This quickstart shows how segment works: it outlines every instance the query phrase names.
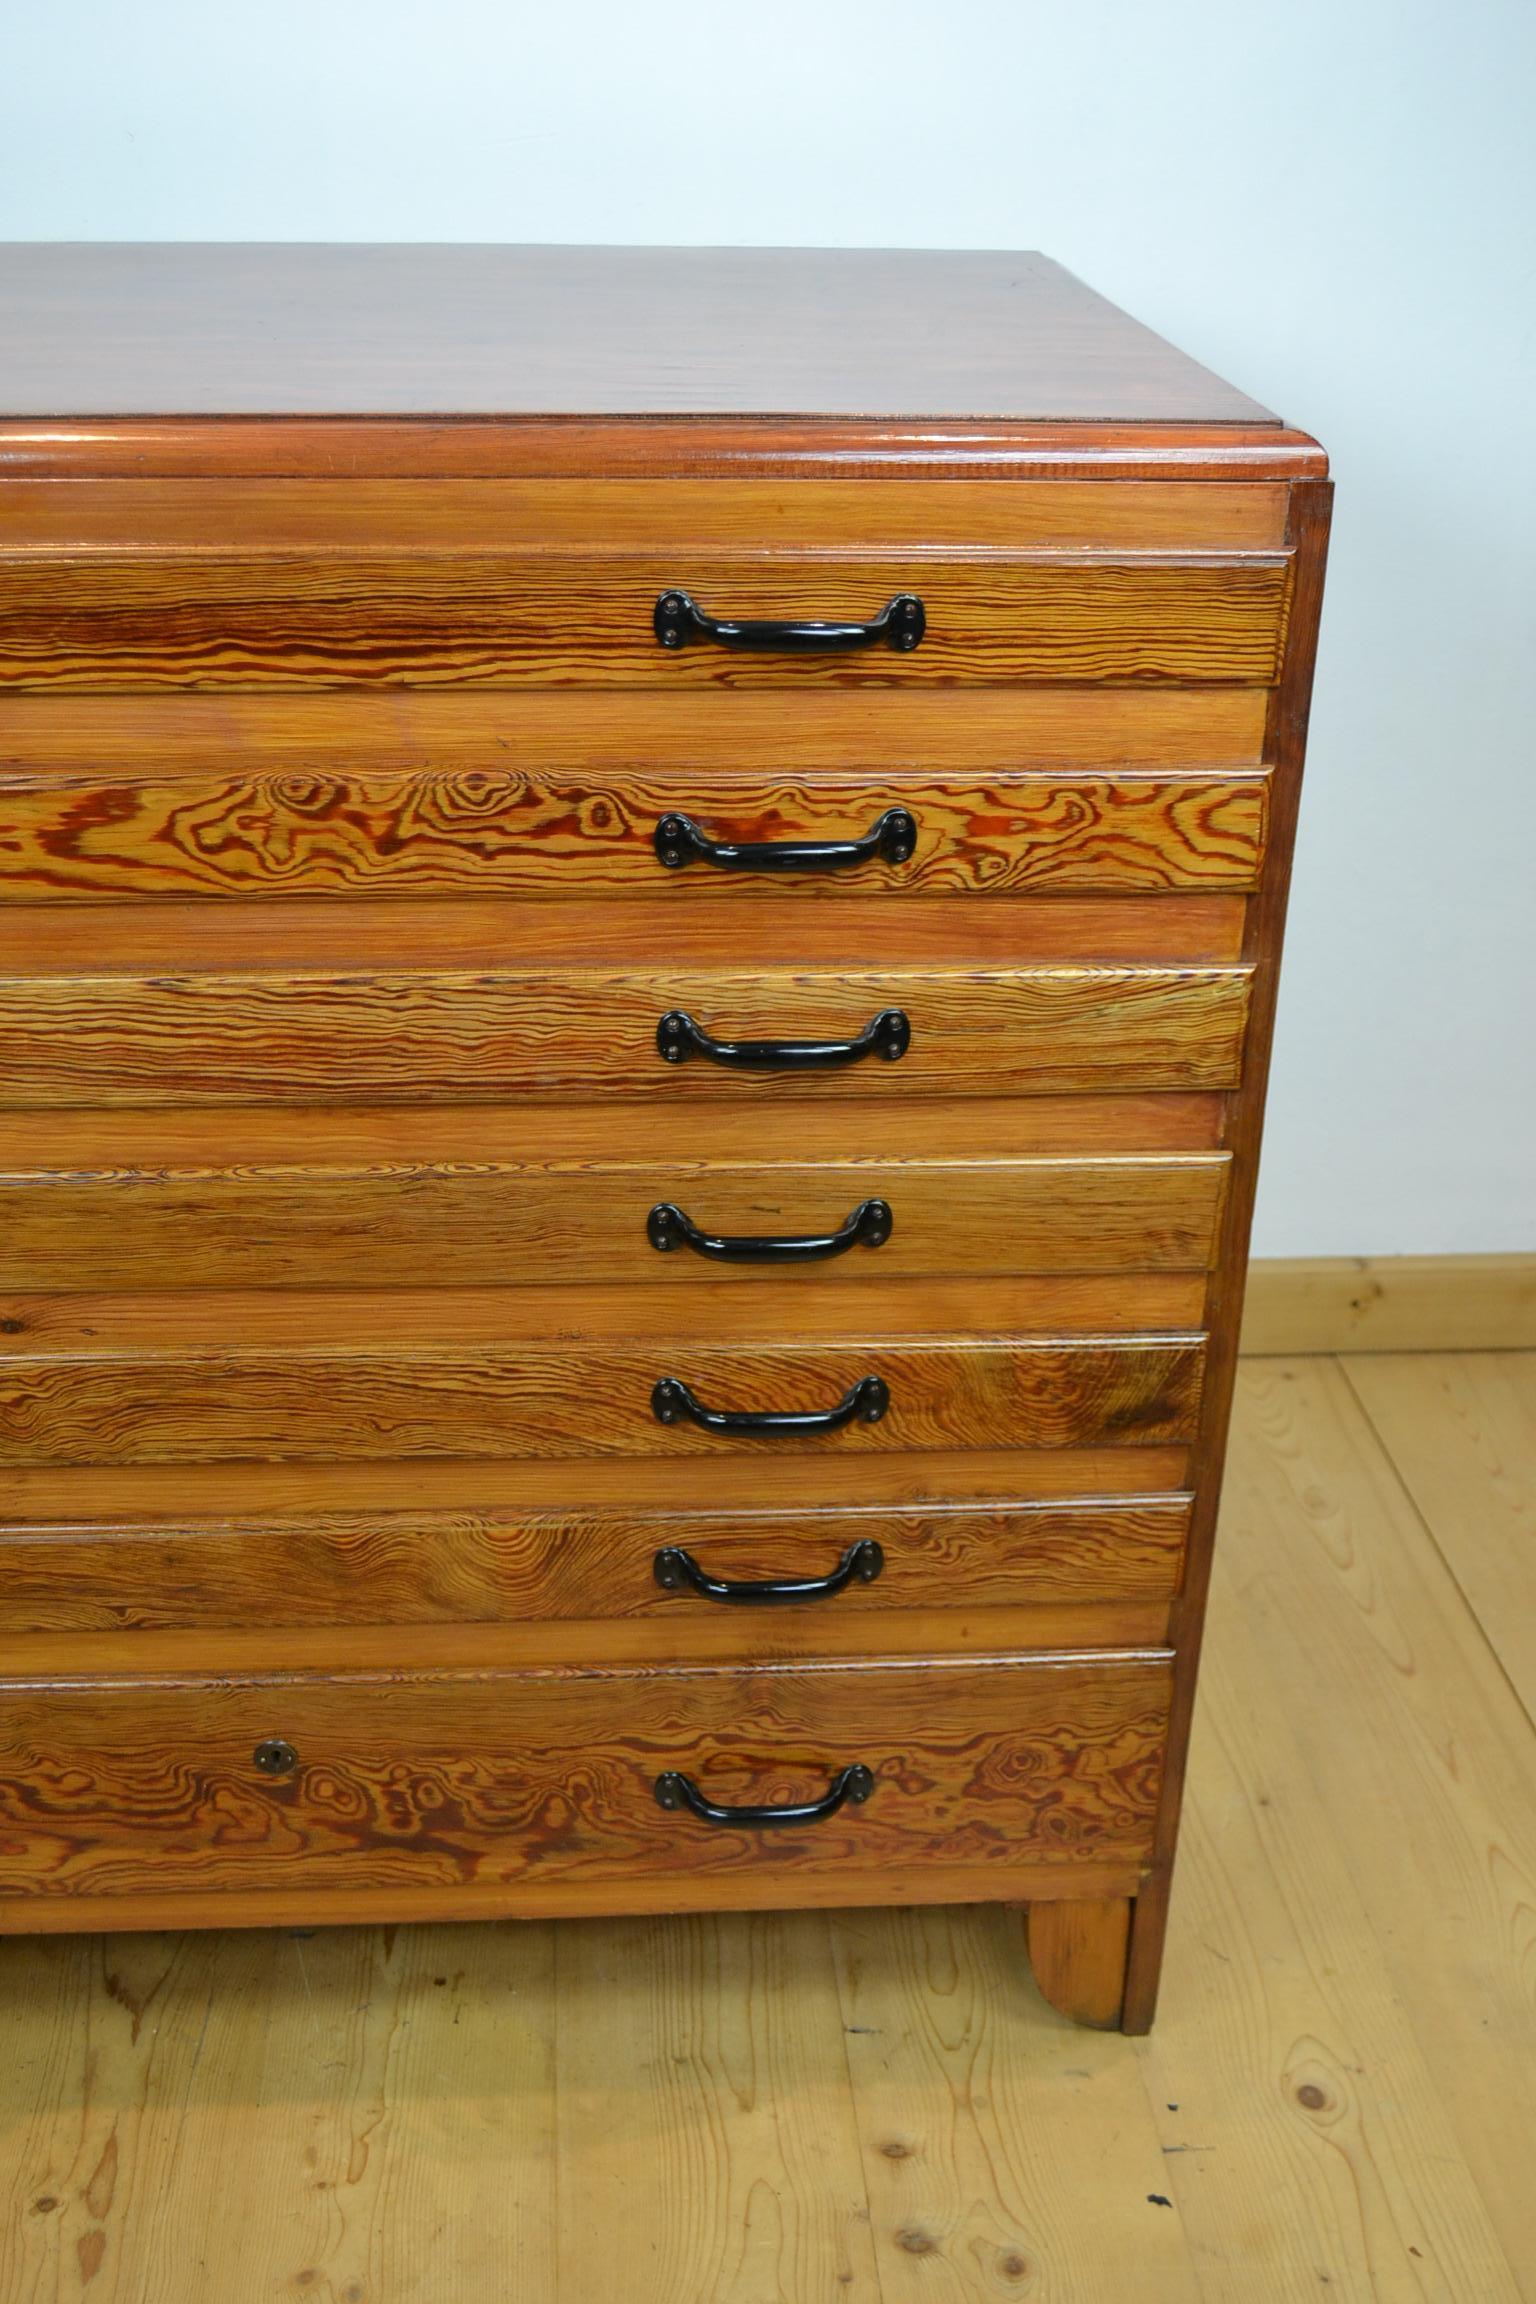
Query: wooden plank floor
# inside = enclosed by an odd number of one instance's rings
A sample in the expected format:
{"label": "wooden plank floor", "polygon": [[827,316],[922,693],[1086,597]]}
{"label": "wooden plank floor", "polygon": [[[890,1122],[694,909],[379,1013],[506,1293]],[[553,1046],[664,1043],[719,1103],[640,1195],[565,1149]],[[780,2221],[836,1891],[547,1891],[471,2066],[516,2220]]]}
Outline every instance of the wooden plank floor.
{"label": "wooden plank floor", "polygon": [[1076,2031],[1043,2006],[1026,1975],[1018,1916],[998,1910],[26,1941],[0,1944],[5,2050],[0,2062],[0,2297],[4,2304],[252,2304],[274,2298],[324,2304],[1042,2304],[1284,2304],[1291,2298],[1495,2304],[1536,2290],[1536,1353],[1253,1360],[1244,1369],[1162,2014],[1147,2042]]}

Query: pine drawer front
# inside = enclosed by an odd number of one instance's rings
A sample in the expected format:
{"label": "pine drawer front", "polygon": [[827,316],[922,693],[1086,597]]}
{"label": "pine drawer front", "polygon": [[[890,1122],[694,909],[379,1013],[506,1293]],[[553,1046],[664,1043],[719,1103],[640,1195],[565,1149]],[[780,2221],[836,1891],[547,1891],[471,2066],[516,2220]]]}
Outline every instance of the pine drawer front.
{"label": "pine drawer front", "polygon": [[11,696],[0,711],[0,904],[141,898],[514,896],[526,900],[663,897],[677,910],[721,899],[761,906],[764,931],[787,898],[1252,891],[1262,868],[1270,806],[1261,688],[1070,689],[761,696],[753,693],[522,695],[509,703],[433,695],[160,697]]}
{"label": "pine drawer front", "polygon": [[291,1511],[235,1518],[179,1517],[0,1524],[0,1632],[247,1627],[656,1619],[695,1639],[714,1623],[732,1623],[744,1645],[762,1642],[790,1618],[874,1624],[895,1611],[1166,1604],[1176,1589],[1191,1508],[1187,1493],[1029,1501],[997,1479],[995,1496],[966,1496],[956,1468],[939,1463],[954,1492],[945,1501],[791,1505],[774,1499],[684,1506],[680,1499],[583,1504],[581,1478],[568,1479],[575,1501],[540,1509]]}
{"label": "pine drawer front", "polygon": [[478,1160],[447,1162],[413,1157],[408,1128],[385,1162],[258,1160],[247,1146],[206,1143],[203,1158],[167,1157],[148,1121],[119,1121],[104,1166],[67,1164],[43,1123],[31,1123],[33,1166],[0,1156],[0,1290],[153,1290],[175,1269],[192,1289],[557,1285],[601,1282],[690,1289],[711,1278],[778,1292],[859,1274],[873,1281],[937,1277],[1202,1271],[1212,1264],[1230,1162],[1223,1150],[988,1157],[979,1142],[972,1158],[869,1150],[867,1121],[848,1129],[861,1155],[814,1160],[763,1146],[759,1160],[576,1158],[560,1112],[544,1114],[544,1151],[503,1158],[489,1130]]}
{"label": "pine drawer front", "polygon": [[[1138,526],[1134,491],[1080,492],[1077,518],[1010,490],[843,488],[831,497],[813,487],[705,499],[660,486],[622,506],[598,489],[567,513],[537,493],[373,489],[311,481],[233,489],[191,483],[167,506],[162,492],[104,483],[66,493],[23,483],[7,488],[8,536],[0,561],[0,686],[86,690],[365,686],[796,688],[1014,682],[1274,683],[1290,604],[1292,556],[1282,546],[1117,538]],[[662,603],[681,598],[707,619],[867,625],[870,645],[829,651],[720,647],[687,619],[684,645],[664,645]],[[1194,505],[1187,533],[1211,532],[1211,508]]]}
{"label": "pine drawer front", "polygon": [[[210,1106],[265,1102],[330,1105],[578,1096],[658,1099],[899,1097],[1230,1089],[1239,1079],[1252,973],[1248,965],[782,968],[767,961],[742,969],[506,968],[324,970],[278,966],[256,971],[0,976],[0,1092],[8,1108]],[[832,1049],[830,1059],[738,1060],[747,1043]]]}
{"label": "pine drawer front", "polygon": [[[739,1457],[795,1454],[1187,1444],[1194,1437],[1206,1350],[1196,1324],[1204,1291],[1200,1282],[1042,1284],[1022,1299],[966,1283],[852,1303],[830,1289],[776,1312],[732,1288],[673,1307],[670,1299],[536,1292],[210,1297],[202,1310],[196,1298],[8,1298],[0,1355],[0,1464],[196,1464],[229,1460],[315,1462],[426,1458]],[[1105,1326],[1162,1309],[1190,1325],[1151,1333],[1094,1334],[1086,1316],[1110,1296],[1123,1300]],[[1079,1333],[1050,1333],[1001,1322],[1054,1307],[1077,1313]]]}
{"label": "pine drawer front", "polygon": [[[153,1924],[158,1896],[184,1920],[231,1921],[325,1912],[411,1916],[871,1901],[1133,1891],[1150,1854],[1172,1681],[1168,1654],[763,1660],[750,1666],[638,1671],[593,1663],[549,1671],[498,1668],[495,1635],[460,1633],[453,1663],[434,1664],[423,1640],[396,1656],[384,1634],[355,1637],[376,1659],[334,1668],[199,1662],[138,1673],[76,1661],[57,1673],[23,1663],[0,1686],[0,1924],[15,1928]],[[833,1813],[791,1827],[706,1821],[675,1786],[665,1807],[656,1785],[683,1775],[702,1800],[735,1807],[824,1802],[849,1769],[868,1771]]]}

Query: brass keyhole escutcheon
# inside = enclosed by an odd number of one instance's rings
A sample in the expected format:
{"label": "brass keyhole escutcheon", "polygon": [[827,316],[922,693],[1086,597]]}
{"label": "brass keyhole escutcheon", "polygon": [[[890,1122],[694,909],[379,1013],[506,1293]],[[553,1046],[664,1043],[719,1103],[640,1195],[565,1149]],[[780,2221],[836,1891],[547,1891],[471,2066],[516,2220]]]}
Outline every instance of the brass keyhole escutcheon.
{"label": "brass keyhole escutcheon", "polygon": [[276,1777],[292,1773],[298,1767],[298,1753],[291,1743],[279,1737],[270,1737],[258,1743],[253,1753],[253,1763],[258,1770],[267,1775]]}

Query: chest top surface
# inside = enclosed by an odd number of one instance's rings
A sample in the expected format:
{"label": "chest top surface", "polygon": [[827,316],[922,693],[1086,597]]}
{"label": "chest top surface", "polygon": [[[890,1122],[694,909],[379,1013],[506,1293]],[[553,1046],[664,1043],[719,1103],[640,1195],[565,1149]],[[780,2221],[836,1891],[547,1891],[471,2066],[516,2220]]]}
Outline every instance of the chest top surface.
{"label": "chest top surface", "polygon": [[1038,253],[449,245],[11,244],[0,248],[0,418],[290,416],[574,416],[948,419],[1257,427],[1279,420]]}

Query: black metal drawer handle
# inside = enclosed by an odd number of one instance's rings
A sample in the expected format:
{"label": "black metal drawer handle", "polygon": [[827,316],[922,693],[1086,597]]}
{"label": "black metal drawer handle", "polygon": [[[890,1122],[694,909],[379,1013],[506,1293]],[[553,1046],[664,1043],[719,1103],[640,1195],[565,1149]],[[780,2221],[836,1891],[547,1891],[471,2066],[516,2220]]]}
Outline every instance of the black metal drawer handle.
{"label": "black metal drawer handle", "polygon": [[888,1385],[879,1375],[870,1374],[853,1385],[834,1408],[814,1411],[720,1411],[704,1406],[685,1383],[672,1377],[661,1378],[652,1389],[651,1404],[656,1421],[668,1426],[685,1418],[708,1432],[723,1434],[799,1434],[835,1432],[858,1420],[872,1424],[883,1419],[891,1403]]}
{"label": "black metal drawer handle", "polygon": [[905,1055],[911,1044],[911,1026],[906,1013],[892,1008],[878,1014],[860,1034],[847,1040],[759,1040],[728,1041],[715,1038],[684,1011],[670,1011],[657,1023],[657,1049],[665,1061],[678,1065],[697,1053],[719,1064],[744,1069],[801,1069],[832,1068],[858,1062],[874,1054],[893,1063]]}
{"label": "black metal drawer handle", "polygon": [[731,1605],[765,1605],[794,1604],[834,1597],[854,1582],[871,1583],[881,1576],[886,1561],[882,1546],[871,1538],[850,1544],[835,1569],[823,1578],[734,1581],[710,1576],[684,1547],[666,1546],[656,1553],[653,1564],[654,1581],[665,1591],[679,1591],[687,1587],[708,1600]]}
{"label": "black metal drawer handle", "polygon": [[862,1763],[853,1763],[839,1770],[820,1800],[780,1805],[727,1805],[711,1801],[689,1776],[672,1770],[655,1778],[655,1799],[664,1810],[675,1811],[685,1808],[709,1824],[727,1827],[772,1827],[813,1823],[831,1817],[848,1802],[861,1804],[869,1799],[876,1785],[872,1771]]}
{"label": "black metal drawer handle", "polygon": [[910,652],[921,643],[927,626],[923,600],[911,594],[895,595],[876,616],[865,622],[802,620],[745,620],[711,617],[683,590],[667,590],[657,599],[653,619],[656,640],[666,649],[677,649],[695,640],[707,640],[731,649],[799,652],[846,651],[883,643],[900,652]]}
{"label": "black metal drawer handle", "polygon": [[663,1202],[652,1209],[647,1219],[647,1235],[653,1249],[665,1253],[682,1244],[703,1257],[724,1261],[761,1262],[807,1262],[837,1257],[857,1244],[874,1248],[884,1245],[892,1237],[893,1215],[887,1202],[871,1198],[857,1205],[841,1227],[828,1234],[791,1236],[719,1236],[701,1231],[677,1205]]}
{"label": "black metal drawer handle", "polygon": [[711,838],[689,815],[671,812],[659,820],[653,837],[656,856],[664,867],[677,870],[697,860],[721,869],[754,873],[829,872],[850,868],[877,859],[894,864],[909,862],[915,850],[918,827],[909,810],[891,807],[880,816],[867,835],[850,840],[826,841],[726,842]]}

